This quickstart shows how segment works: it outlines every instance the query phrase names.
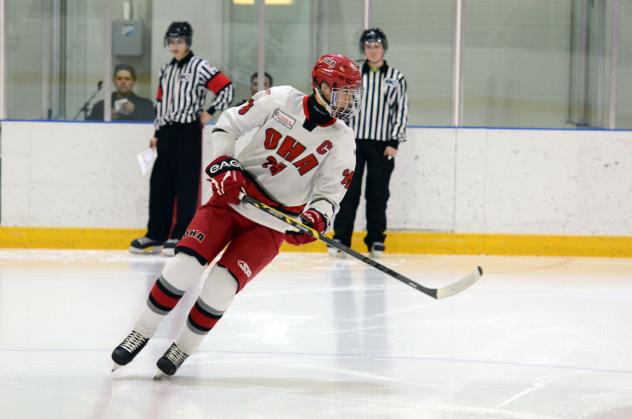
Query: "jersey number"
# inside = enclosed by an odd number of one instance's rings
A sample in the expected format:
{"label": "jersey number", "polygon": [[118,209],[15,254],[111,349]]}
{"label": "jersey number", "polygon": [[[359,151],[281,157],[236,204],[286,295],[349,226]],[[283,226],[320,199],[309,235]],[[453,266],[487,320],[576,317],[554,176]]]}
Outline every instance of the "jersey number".
{"label": "jersey number", "polygon": [[350,188],[352,180],[354,175],[354,171],[350,171],[349,169],[345,169],[342,174],[343,175],[343,179],[341,183],[347,190]]}

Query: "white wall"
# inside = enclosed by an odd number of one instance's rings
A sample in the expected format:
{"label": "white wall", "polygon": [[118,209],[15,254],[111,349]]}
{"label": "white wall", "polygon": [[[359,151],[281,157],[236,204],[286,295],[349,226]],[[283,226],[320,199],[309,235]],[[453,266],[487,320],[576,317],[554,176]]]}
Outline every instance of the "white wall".
{"label": "white wall", "polygon": [[[401,146],[391,184],[392,197],[388,207],[389,229],[430,230],[488,233],[587,235],[632,235],[632,132],[537,130],[430,129],[410,128],[408,142]],[[4,122],[2,126],[1,221],[3,226],[145,227],[147,219],[148,178],[141,175],[134,156],[145,148],[153,129],[150,124],[83,124]],[[210,143],[206,137],[204,161],[209,161]],[[362,209],[356,226],[361,230],[364,226]]]}
{"label": "white wall", "polygon": [[579,235],[632,235],[632,178],[628,175],[632,169],[632,132],[566,131],[546,131],[542,130],[518,131],[507,130],[467,131],[458,132],[456,180],[456,206],[455,229],[460,232],[517,233]]}
{"label": "white wall", "polygon": [[0,186],[2,226],[42,226],[105,227],[141,227],[146,225],[148,209],[148,179],[141,175],[135,155],[146,148],[153,129],[150,124],[50,123],[4,123],[2,125],[2,182]]}

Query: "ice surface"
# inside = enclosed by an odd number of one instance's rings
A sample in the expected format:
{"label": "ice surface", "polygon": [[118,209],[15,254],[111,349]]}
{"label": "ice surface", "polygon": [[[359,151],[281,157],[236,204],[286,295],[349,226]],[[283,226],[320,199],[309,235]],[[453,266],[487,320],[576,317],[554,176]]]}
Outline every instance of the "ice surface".
{"label": "ice surface", "polygon": [[239,295],[231,308],[199,349],[170,381],[152,381],[155,363],[178,333],[200,286],[194,287],[161,326],[157,334],[133,363],[110,375],[110,351],[125,337],[166,259],[158,256],[135,256],[113,251],[66,251],[0,250],[0,418],[497,418],[632,418],[632,259],[476,257],[389,255],[382,262],[425,285],[440,286],[454,281],[480,264],[486,275],[470,289],[454,297],[438,302],[356,261],[311,254],[283,254]]}

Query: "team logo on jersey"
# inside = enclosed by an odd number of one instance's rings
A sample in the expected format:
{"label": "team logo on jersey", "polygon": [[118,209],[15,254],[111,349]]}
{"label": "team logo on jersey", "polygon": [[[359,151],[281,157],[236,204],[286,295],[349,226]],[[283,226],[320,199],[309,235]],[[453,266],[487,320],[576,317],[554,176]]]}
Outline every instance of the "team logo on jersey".
{"label": "team logo on jersey", "polygon": [[389,87],[396,87],[398,84],[397,80],[392,78],[389,78],[384,80],[384,84]]}
{"label": "team logo on jersey", "polygon": [[243,272],[246,276],[248,278],[249,278],[253,275],[252,274],[251,270],[248,264],[242,260],[238,260],[237,263],[239,267]]}
{"label": "team logo on jersey", "polygon": [[294,119],[285,113],[281,111],[278,109],[276,109],[273,114],[273,118],[280,123],[289,129],[291,129],[295,123],[295,119]]}
{"label": "team logo on jersey", "polygon": [[179,80],[183,82],[190,82],[192,79],[192,74],[190,73],[183,73],[182,75],[181,73]]}

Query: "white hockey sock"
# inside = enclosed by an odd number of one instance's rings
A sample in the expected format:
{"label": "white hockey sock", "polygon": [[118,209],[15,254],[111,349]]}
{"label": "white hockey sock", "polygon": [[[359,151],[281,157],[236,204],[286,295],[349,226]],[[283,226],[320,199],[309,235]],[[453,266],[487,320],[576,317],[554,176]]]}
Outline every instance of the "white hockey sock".
{"label": "white hockey sock", "polygon": [[178,253],[175,257],[168,262],[163,270],[161,275],[156,281],[152,289],[136,323],[133,329],[146,337],[152,337],[160,323],[169,312],[174,308],[186,291],[190,288],[203,272],[206,266],[200,264],[196,258],[183,253]]}
{"label": "white hockey sock", "polygon": [[237,282],[234,277],[230,274],[226,268],[215,265],[210,272],[208,277],[205,282],[199,297],[189,314],[187,324],[176,341],[177,346],[181,348],[185,353],[190,354],[194,352],[202,342],[204,338],[208,333],[221,318],[224,313],[231,303],[237,291]]}

